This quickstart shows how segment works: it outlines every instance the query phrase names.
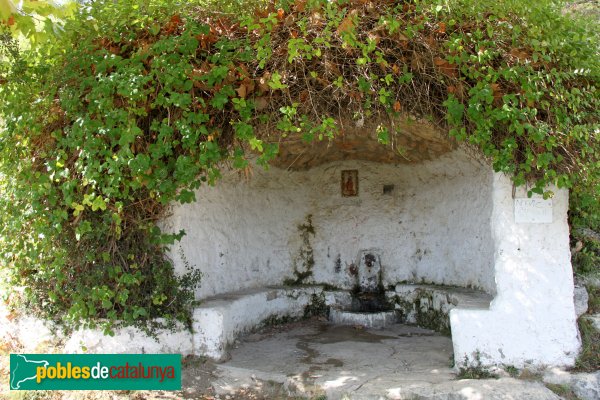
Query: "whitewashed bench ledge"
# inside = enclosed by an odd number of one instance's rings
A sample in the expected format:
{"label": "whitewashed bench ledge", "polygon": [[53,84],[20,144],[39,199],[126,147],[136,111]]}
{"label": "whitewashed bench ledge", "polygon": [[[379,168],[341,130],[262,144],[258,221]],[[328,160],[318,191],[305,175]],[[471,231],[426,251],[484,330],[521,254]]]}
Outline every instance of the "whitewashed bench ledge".
{"label": "whitewashed bench ledge", "polygon": [[[275,323],[289,319],[302,318],[305,314],[306,307],[316,301],[321,302],[319,306],[349,308],[351,303],[350,291],[324,291],[321,285],[297,287],[266,287],[227,293],[205,299],[193,312],[193,333],[181,326],[174,332],[165,330],[158,333],[157,340],[132,327],[118,329],[114,337],[104,336],[100,330],[81,329],[66,340],[65,350],[72,352],[97,353],[178,353],[183,355],[192,354],[208,357],[215,360],[225,360],[228,356],[228,349],[239,335],[261,326],[266,323]],[[488,309],[492,297],[482,292],[464,288],[429,285],[399,284],[392,290],[386,292],[386,296],[398,312],[400,322],[414,324],[446,333],[450,331],[449,314],[452,309]]]}
{"label": "whitewashed bench ledge", "polygon": [[216,360],[222,360],[227,357],[227,347],[231,345],[239,334],[246,332],[258,326],[265,321],[274,318],[282,317],[299,318],[304,316],[305,308],[314,300],[313,295],[320,295],[323,291],[321,286],[312,286],[308,287],[277,287],[253,289],[219,295],[205,300],[194,310],[193,319],[193,333],[194,349],[196,354],[206,356]]}
{"label": "whitewashed bench ledge", "polygon": [[419,284],[397,284],[394,291],[385,292],[388,300],[394,304],[396,309],[400,312],[400,322],[417,325],[450,335],[450,312],[455,309],[473,309],[488,310],[494,296],[478,290],[468,288],[447,286]]}

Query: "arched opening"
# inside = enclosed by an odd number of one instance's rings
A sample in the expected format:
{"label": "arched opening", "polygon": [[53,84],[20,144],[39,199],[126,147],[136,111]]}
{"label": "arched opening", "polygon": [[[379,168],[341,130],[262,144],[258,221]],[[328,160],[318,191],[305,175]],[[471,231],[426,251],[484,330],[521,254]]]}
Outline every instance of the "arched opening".
{"label": "arched opening", "polygon": [[[307,308],[347,310],[352,301],[352,290],[375,281],[400,320],[451,334],[455,360],[524,365],[533,359],[536,363],[572,364],[579,344],[573,322],[572,285],[568,257],[567,192],[556,189],[550,204],[550,220],[520,220],[515,217],[516,200],[527,203],[525,189],[514,189],[509,178],[494,172],[490,165],[468,149],[459,148],[426,123],[411,121],[387,149],[378,143],[376,129],[346,129],[335,140],[306,144],[292,136],[281,143],[281,155],[268,170],[255,165],[244,173],[226,172],[217,186],[200,188],[196,203],[175,206],[165,226],[176,231],[184,229],[187,234],[172,253],[177,269],[189,264],[203,272],[203,281],[195,296],[203,303],[194,313],[193,351],[218,359],[226,357],[227,349],[237,335],[267,321],[302,316]],[[365,261],[369,257],[376,261],[369,267]],[[526,345],[515,337],[529,338]],[[548,303],[552,303],[554,312],[548,313]],[[553,329],[542,329],[551,321]],[[376,323],[388,323],[385,316]]]}
{"label": "arched opening", "polygon": [[[281,153],[271,168],[253,167],[250,178],[230,171],[216,187],[201,188],[197,203],[176,207],[170,220],[173,229],[184,229],[186,234],[174,256],[177,261],[181,254],[204,273],[203,283],[197,294],[200,299],[221,293],[266,285],[315,283],[348,290],[354,287],[361,254],[368,250],[381,260],[381,284],[388,289],[402,282],[439,284],[475,288],[491,294],[495,293],[491,232],[490,228],[492,171],[490,167],[462,149],[456,149],[430,126],[415,123],[395,140],[399,150],[379,144],[372,136],[348,133],[328,143],[306,144],[299,140],[287,140],[280,145]],[[345,193],[351,174],[356,181],[356,193]]]}
{"label": "arched opening", "polygon": [[[293,136],[280,143],[280,155],[268,169],[253,165],[248,175],[227,171],[216,187],[201,187],[195,203],[175,207],[168,223],[170,230],[186,230],[186,236],[172,253],[177,267],[192,265],[203,272],[202,284],[195,295],[204,302],[197,321],[197,348],[215,358],[222,358],[228,341],[236,336],[235,332],[222,335],[218,329],[246,331],[268,319],[280,318],[293,309],[292,315],[305,305],[280,306],[272,310],[270,300],[283,295],[266,292],[264,299],[257,294],[264,288],[320,286],[332,322],[379,327],[390,323],[389,312],[395,315],[393,322],[406,322],[450,334],[449,311],[464,301],[472,301],[472,306],[487,308],[495,289],[492,240],[490,227],[492,170],[487,164],[464,148],[458,148],[431,125],[414,121],[405,124],[389,147],[378,143],[375,128],[347,130],[332,141],[308,144]],[[357,291],[379,291],[386,307],[374,308],[383,315],[362,320],[334,313],[330,310],[367,310],[353,306]],[[212,312],[228,299],[239,303],[226,312]],[[217,334],[227,338],[216,341],[205,339]]]}

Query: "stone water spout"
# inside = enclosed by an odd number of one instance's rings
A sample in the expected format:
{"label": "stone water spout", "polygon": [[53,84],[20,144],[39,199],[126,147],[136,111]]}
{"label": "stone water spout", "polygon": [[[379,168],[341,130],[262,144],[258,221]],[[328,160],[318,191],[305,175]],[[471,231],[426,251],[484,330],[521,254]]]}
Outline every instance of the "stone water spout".
{"label": "stone water spout", "polygon": [[358,286],[361,293],[374,293],[380,290],[381,286],[381,264],[379,255],[375,252],[371,250],[363,250],[360,254],[360,259],[358,269]]}
{"label": "stone water spout", "polygon": [[386,326],[397,322],[397,314],[389,304],[386,299],[385,293],[382,282],[382,271],[381,258],[376,250],[360,250],[358,258],[358,270],[355,288],[352,293],[352,302],[349,310],[345,310],[333,307],[330,312],[330,321],[339,324],[361,325],[373,328],[383,328]]}
{"label": "stone water spout", "polygon": [[352,311],[361,312],[378,312],[390,309],[385,298],[382,281],[382,268],[379,254],[373,250],[362,250],[359,254],[357,284],[353,293],[352,306]]}

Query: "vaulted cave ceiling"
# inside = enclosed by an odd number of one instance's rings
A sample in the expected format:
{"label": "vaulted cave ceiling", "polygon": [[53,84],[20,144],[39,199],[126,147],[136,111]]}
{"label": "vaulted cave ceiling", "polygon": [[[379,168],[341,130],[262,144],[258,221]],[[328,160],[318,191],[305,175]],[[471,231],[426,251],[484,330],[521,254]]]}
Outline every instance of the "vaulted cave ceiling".
{"label": "vaulted cave ceiling", "polygon": [[350,160],[361,160],[393,164],[411,164],[434,159],[454,149],[456,144],[447,134],[429,122],[406,119],[400,121],[394,121],[397,135],[390,135],[390,144],[385,145],[378,142],[377,135],[377,125],[357,127],[356,124],[346,125],[333,140],[314,141],[306,144],[299,135],[292,135],[280,140],[280,148],[279,155],[270,163],[276,167],[293,170],[305,170],[320,165],[335,161]]}

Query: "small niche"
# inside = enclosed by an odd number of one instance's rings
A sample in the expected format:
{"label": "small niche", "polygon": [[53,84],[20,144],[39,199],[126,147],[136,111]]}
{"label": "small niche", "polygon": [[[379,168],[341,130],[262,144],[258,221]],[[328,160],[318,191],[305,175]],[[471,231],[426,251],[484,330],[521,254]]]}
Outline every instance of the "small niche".
{"label": "small niche", "polygon": [[393,193],[395,186],[392,184],[386,184],[384,185],[383,186],[383,195],[390,195]]}

